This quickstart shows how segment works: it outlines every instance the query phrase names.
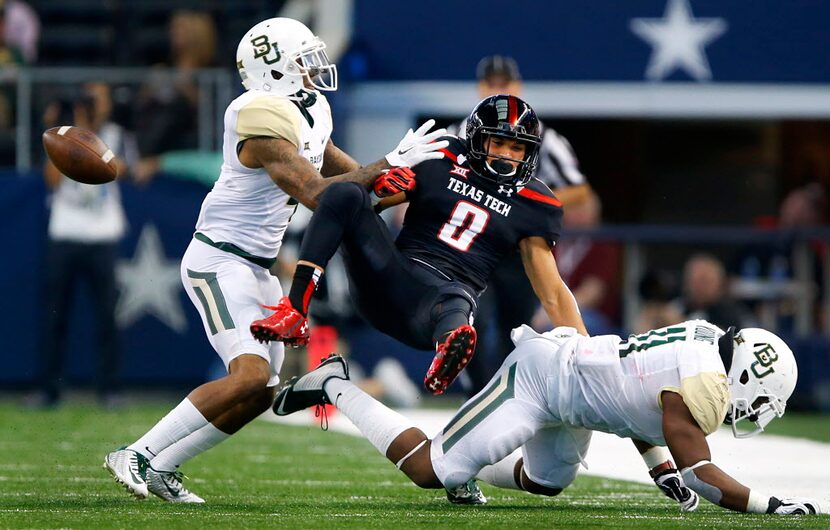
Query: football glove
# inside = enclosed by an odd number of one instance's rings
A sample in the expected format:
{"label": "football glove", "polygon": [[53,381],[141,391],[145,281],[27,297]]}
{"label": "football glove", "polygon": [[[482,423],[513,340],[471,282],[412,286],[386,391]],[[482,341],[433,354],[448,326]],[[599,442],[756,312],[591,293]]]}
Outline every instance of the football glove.
{"label": "football glove", "polygon": [[772,513],[782,515],[797,515],[820,514],[821,512],[819,505],[816,501],[801,497],[792,497],[788,498],[776,499],[780,503],[774,510]]}
{"label": "football glove", "polygon": [[430,119],[414,132],[410,129],[395,149],[386,155],[387,162],[392,166],[403,166],[412,167],[424,161],[434,159],[440,159],[445,156],[440,150],[448,146],[449,142],[445,140],[435,142],[437,138],[446,135],[446,129],[441,128],[427,133],[435,124],[435,120]]}
{"label": "football glove", "polygon": [[652,477],[656,485],[666,496],[676,501],[680,506],[682,512],[691,512],[696,510],[699,504],[699,498],[698,494],[686,486],[679,472],[676,468],[670,468],[663,471]]}
{"label": "football glove", "polygon": [[415,174],[409,167],[395,167],[378,176],[373,185],[373,189],[376,196],[381,198],[390,196],[402,192],[411,191],[416,186]]}

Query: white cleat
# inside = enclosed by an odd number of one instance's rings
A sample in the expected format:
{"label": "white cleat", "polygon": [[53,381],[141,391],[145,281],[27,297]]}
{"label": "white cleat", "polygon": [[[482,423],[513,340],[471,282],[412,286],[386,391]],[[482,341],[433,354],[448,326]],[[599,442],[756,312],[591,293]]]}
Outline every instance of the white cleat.
{"label": "white cleat", "polygon": [[474,478],[452,489],[446,489],[447,498],[452,504],[471,505],[482,505],[487,503],[487,499],[481,491]]}
{"label": "white cleat", "polygon": [[177,503],[205,503],[204,499],[186,489],[183,485],[182,480],[184,476],[180,471],[158,471],[149,466],[146,471],[147,487],[149,492],[168,502]]}
{"label": "white cleat", "polygon": [[336,378],[349,381],[349,373],[348,366],[342,356],[333,354],[323,360],[315,369],[300,377],[294,377],[280,390],[275,399],[272,409],[277,416],[285,416],[312,406],[331,404],[323,388],[328,379]]}
{"label": "white cleat", "polygon": [[148,489],[146,481],[146,471],[149,467],[149,462],[147,458],[135,451],[124,448],[106,454],[102,467],[112,474],[116,482],[124,486],[127,491],[134,496],[140,499],[144,499],[148,497]]}

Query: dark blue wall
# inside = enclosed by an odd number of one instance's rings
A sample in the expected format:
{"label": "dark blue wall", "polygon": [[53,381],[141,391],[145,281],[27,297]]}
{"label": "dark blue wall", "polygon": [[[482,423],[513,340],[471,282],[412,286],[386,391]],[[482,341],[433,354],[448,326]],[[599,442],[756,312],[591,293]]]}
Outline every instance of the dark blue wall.
{"label": "dark blue wall", "polygon": [[[40,174],[19,176],[0,174],[0,239],[4,242],[0,264],[0,316],[0,335],[3,339],[0,387],[32,383],[36,375],[39,327],[44,306],[41,281],[47,216],[45,188]],[[217,358],[205,336],[198,315],[182,288],[179,293],[179,301],[187,318],[187,329],[182,333],[176,332],[151,315],[142,317],[122,332],[124,382],[148,384],[188,383],[202,380],[209,366]],[[159,177],[149,186],[140,188],[127,184],[122,186],[123,200],[130,225],[129,232],[122,245],[122,257],[132,257],[137,240],[146,223],[151,223],[158,228],[166,259],[178,263],[192,235],[200,204],[207,190],[203,185]],[[66,354],[67,378],[72,382],[87,382],[93,377],[96,355],[94,335],[95,326],[85,288],[81,288],[73,310]]]}
{"label": "dark blue wall", "polygon": [[[498,53],[512,55],[518,60],[525,78],[531,80],[597,80],[642,81],[652,50],[648,44],[629,29],[631,18],[662,18],[668,0],[515,1],[511,2],[484,0],[475,2],[435,0],[412,2],[391,2],[387,0],[359,0],[356,4],[353,56],[341,62],[348,72],[373,79],[392,80],[424,79],[429,80],[468,80],[473,78],[477,62],[484,55]],[[722,18],[728,25],[727,31],[705,48],[715,82],[770,82],[825,83],[830,81],[830,2],[815,0],[688,0],[694,18]],[[668,79],[689,81],[689,76],[682,72],[675,72]]]}

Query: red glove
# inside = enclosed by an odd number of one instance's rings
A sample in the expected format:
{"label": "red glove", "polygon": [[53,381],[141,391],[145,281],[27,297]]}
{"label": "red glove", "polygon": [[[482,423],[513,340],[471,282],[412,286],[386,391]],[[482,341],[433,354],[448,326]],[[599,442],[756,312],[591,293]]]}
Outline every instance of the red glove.
{"label": "red glove", "polygon": [[415,173],[408,167],[394,167],[377,177],[373,185],[373,189],[376,196],[380,198],[391,196],[401,192],[412,191],[416,186]]}

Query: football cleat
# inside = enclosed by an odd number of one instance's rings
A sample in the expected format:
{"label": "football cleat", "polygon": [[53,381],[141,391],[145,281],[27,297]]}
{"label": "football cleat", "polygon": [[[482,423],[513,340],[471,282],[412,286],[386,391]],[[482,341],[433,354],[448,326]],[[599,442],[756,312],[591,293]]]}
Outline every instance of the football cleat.
{"label": "football cleat", "polygon": [[177,503],[205,503],[204,499],[186,489],[182,483],[184,476],[180,471],[158,471],[149,466],[146,471],[146,482],[149,492],[168,502]]}
{"label": "football cleat", "polygon": [[109,453],[104,459],[103,468],[110,472],[113,476],[116,482],[124,486],[127,491],[139,499],[144,499],[148,497],[148,489],[146,481],[146,472],[149,465],[149,460],[141,454],[135,451],[121,447],[120,449]]}
{"label": "football cleat", "polygon": [[442,343],[437,346],[435,356],[424,379],[424,387],[434,395],[443,394],[450,385],[474,356],[477,337],[476,330],[470,325],[462,325],[451,332]]}
{"label": "football cleat", "polygon": [[276,397],[272,408],[273,412],[279,416],[285,416],[313,406],[331,404],[323,388],[325,383],[332,378],[337,378],[349,381],[349,373],[348,366],[342,356],[333,354],[323,360],[318,367],[303,376],[292,378],[280,391]]}
{"label": "football cleat", "polygon": [[297,347],[306,345],[309,340],[308,319],[292,306],[288,297],[282,297],[277,306],[262,306],[275,312],[267,318],[254,321],[250,326],[250,330],[254,338],[260,342],[279,341],[291,346]]}
{"label": "football cleat", "polygon": [[452,504],[469,505],[482,505],[487,503],[487,499],[483,494],[473,478],[465,483],[458,486],[452,489],[446,489],[447,498]]}

